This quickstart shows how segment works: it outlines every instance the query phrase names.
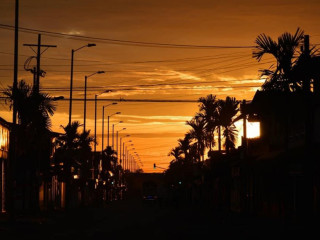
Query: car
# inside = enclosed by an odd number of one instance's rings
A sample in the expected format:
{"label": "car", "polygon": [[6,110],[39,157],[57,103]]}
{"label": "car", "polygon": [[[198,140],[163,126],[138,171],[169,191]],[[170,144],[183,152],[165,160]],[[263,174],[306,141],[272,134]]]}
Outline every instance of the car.
{"label": "car", "polygon": [[158,199],[157,190],[157,186],[154,182],[150,181],[146,182],[144,182],[142,188],[143,186],[142,193],[143,201],[146,202],[156,202]]}

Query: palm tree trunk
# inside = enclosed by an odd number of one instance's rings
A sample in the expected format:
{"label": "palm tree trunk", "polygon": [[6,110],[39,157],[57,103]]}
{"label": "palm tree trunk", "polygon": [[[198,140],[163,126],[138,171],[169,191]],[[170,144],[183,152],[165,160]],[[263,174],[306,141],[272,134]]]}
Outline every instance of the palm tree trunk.
{"label": "palm tree trunk", "polygon": [[225,129],[226,133],[225,136],[226,140],[225,138],[226,143],[225,146],[226,144],[226,148],[225,151],[226,149],[226,154],[229,154],[230,143],[229,140],[230,142],[229,135],[229,130],[227,126]]}
{"label": "palm tree trunk", "polygon": [[221,154],[221,126],[218,126],[218,149]]}

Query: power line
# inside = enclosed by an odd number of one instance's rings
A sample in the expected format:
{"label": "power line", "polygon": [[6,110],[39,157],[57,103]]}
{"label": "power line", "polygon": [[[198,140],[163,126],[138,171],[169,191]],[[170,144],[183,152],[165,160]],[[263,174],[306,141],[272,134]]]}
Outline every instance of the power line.
{"label": "power line", "polygon": [[[149,84],[130,85],[118,86],[121,88],[117,89],[115,87],[117,86],[108,86],[109,89],[110,87],[110,90],[126,90],[126,88],[145,87],[167,86],[180,85],[188,85],[199,84],[222,83],[227,83],[231,82],[248,81],[265,80],[267,79],[252,79],[246,78],[248,79],[240,79],[224,80],[204,81],[187,82],[169,83]],[[106,88],[108,87],[106,86],[103,86],[99,87],[87,87],[87,89],[93,89],[97,90]],[[69,88],[63,88],[51,87],[53,88],[47,87],[49,88],[41,88],[44,90],[52,89],[53,90],[65,89],[67,90]],[[82,87],[75,87],[75,89],[80,90],[78,89],[82,90],[85,89]]]}
{"label": "power line", "polygon": [[[40,33],[44,35],[52,36],[57,37],[67,37],[75,39],[84,40],[91,40],[100,41],[111,44],[126,45],[132,46],[147,47],[177,48],[190,49],[242,49],[255,48],[255,46],[242,46],[220,45],[203,45],[181,44],[163,43],[138,41],[124,40],[107,38],[103,38],[87,36],[71,34],[62,33],[42,30],[28,28],[20,27],[19,28],[20,31],[34,34],[38,34]],[[14,26],[5,24],[0,24],[0,28],[10,30],[14,30]]]}
{"label": "power line", "polygon": [[[55,60],[59,60],[70,61],[70,59],[68,58],[63,58],[47,57],[42,57],[42,58]],[[74,60],[76,61],[91,62],[102,62],[100,61],[96,60],[92,60],[78,59]],[[15,55],[12,53],[6,52],[2,52],[1,50],[0,54],[11,55]],[[19,55],[19,56],[30,57],[30,55],[20,54]]]}
{"label": "power line", "polygon": [[[191,57],[187,58],[173,59],[151,60],[140,61],[124,62],[114,62],[110,63],[99,60],[79,60],[82,61],[95,62],[99,62],[101,63],[93,64],[78,64],[74,65],[79,67],[86,66],[104,66],[121,65],[136,64],[157,63],[169,63],[181,64],[187,62],[202,61],[217,60],[231,58],[230,60],[220,61],[219,62],[219,63],[229,61],[237,58],[233,58],[238,56],[238,57],[242,58],[248,56],[248,54],[241,54],[235,53],[237,54],[225,54],[206,56]],[[42,66],[48,66],[69,67],[69,65],[67,64],[42,64]],[[63,58],[48,58],[48,56],[47,59],[62,60],[69,60],[71,59]],[[0,54],[14,55],[13,54],[13,53],[4,52],[0,52]],[[12,66],[9,64],[1,64],[0,66]],[[28,55],[19,54],[19,56],[22,56],[29,57]]]}
{"label": "power line", "polygon": [[[122,98],[116,99],[110,98],[112,99],[102,99],[100,98],[96,100],[93,98],[91,99],[87,99],[87,101],[97,101],[120,102],[139,102],[158,103],[170,103],[174,102],[179,103],[199,103],[199,101],[197,100],[177,99],[126,99]],[[80,98],[75,98],[72,100],[77,101],[84,101],[84,99]],[[68,97],[60,100],[58,101],[69,101]],[[1,97],[0,95],[0,99],[5,100],[3,99],[7,99],[7,97]]]}

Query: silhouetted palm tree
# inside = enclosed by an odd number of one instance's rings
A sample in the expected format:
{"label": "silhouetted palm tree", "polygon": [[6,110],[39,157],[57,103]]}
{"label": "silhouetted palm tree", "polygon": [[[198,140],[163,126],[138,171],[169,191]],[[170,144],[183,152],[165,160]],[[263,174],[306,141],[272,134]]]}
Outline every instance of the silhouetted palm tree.
{"label": "silhouetted palm tree", "polygon": [[50,130],[51,124],[50,116],[54,114],[56,107],[53,102],[55,100],[46,93],[34,93],[31,86],[27,84],[24,80],[20,80],[18,83],[17,91],[14,97],[13,93],[13,89],[11,86],[3,92],[6,97],[7,97],[6,101],[9,102],[11,109],[13,106],[13,102],[16,106],[17,112],[18,114],[19,124],[25,127],[28,126],[34,127],[36,129],[43,129]]}
{"label": "silhouetted palm tree", "polygon": [[68,209],[69,205],[70,195],[70,186],[72,179],[72,174],[80,175],[80,185],[82,193],[82,204],[84,199],[84,191],[85,183],[89,177],[89,173],[91,165],[91,161],[92,153],[91,145],[93,141],[93,137],[90,136],[90,130],[79,133],[79,127],[82,125],[77,121],[73,121],[70,125],[62,126],[64,133],[59,136],[56,141],[57,148],[55,154],[56,166],[62,165],[59,163],[63,163],[64,168],[63,172],[60,172],[64,178],[66,183],[66,204]]}
{"label": "silhouetted palm tree", "polygon": [[58,149],[66,151],[69,150],[74,150],[78,148],[79,146],[79,141],[80,135],[78,131],[78,129],[80,126],[80,122],[76,121],[72,122],[72,123],[65,126],[63,126],[61,125],[62,130],[63,128],[64,133],[60,135],[56,142]]}
{"label": "silhouetted palm tree", "polygon": [[260,34],[255,41],[257,45],[253,53],[253,57],[260,61],[265,54],[271,54],[276,60],[276,66],[271,65],[270,69],[265,69],[261,71],[263,73],[260,75],[267,77],[267,81],[263,84],[262,88],[265,90],[269,90],[273,89],[285,91],[294,91],[299,89],[300,87],[297,82],[293,81],[291,72],[294,65],[299,55],[299,47],[304,39],[304,33],[299,27],[293,35],[287,32],[278,37],[278,42],[274,41],[271,37],[264,34]]}
{"label": "silhouetted palm tree", "polygon": [[116,151],[113,150],[111,146],[107,146],[103,152],[103,160],[102,158],[103,164],[103,169],[109,171],[109,170],[113,170],[117,163],[117,156]]}
{"label": "silhouetted palm tree", "polygon": [[181,155],[183,152],[179,146],[176,147],[171,149],[170,154],[169,152],[168,156],[173,156],[175,158],[174,161],[180,161],[182,159],[181,156]]}
{"label": "silhouetted palm tree", "polygon": [[197,157],[198,161],[201,161],[201,155],[203,159],[204,158],[205,142],[206,131],[205,130],[205,123],[206,125],[204,118],[200,115],[198,115],[191,120],[186,122],[192,129],[188,132],[192,138],[193,139],[197,142],[193,143],[196,145],[197,153]]}
{"label": "silhouetted palm tree", "polygon": [[178,142],[180,150],[183,152],[184,156],[184,160],[187,162],[191,161],[190,154],[191,144],[190,146],[191,142],[192,138],[191,138],[190,134],[187,133],[183,139],[178,139]]}
{"label": "silhouetted palm tree", "polygon": [[[51,121],[50,117],[53,115],[56,108],[53,102],[55,100],[45,93],[33,92],[33,88],[23,80],[18,82],[18,86],[14,95],[13,92],[13,88],[9,87],[2,93],[7,97],[6,101],[10,106],[11,109],[15,103],[18,115],[17,142],[17,158],[18,160],[17,167],[24,166],[21,174],[17,175],[23,182],[31,181],[33,193],[31,193],[32,202],[32,206],[35,210],[39,210],[39,180],[41,176],[46,177],[49,167],[50,150],[51,138],[50,133]],[[29,180],[30,175],[32,179]]]}
{"label": "silhouetted palm tree", "polygon": [[92,154],[92,143],[94,143],[94,139],[91,135],[90,137],[90,130],[84,130],[86,131],[82,131],[79,137],[80,156],[81,165],[87,166],[83,168],[83,170],[87,170],[88,169],[90,164],[89,160],[91,160]]}
{"label": "silhouetted palm tree", "polygon": [[204,118],[205,124],[206,135],[205,140],[206,146],[209,147],[210,152],[215,145],[214,134],[214,133],[218,124],[218,110],[218,101],[216,100],[216,96],[215,96],[211,94],[206,97],[201,97],[199,100],[200,104],[199,109],[203,118]]}
{"label": "silhouetted palm tree", "polygon": [[238,101],[234,98],[228,97],[227,96],[225,100],[220,100],[219,103],[219,123],[223,128],[223,135],[225,139],[224,145],[227,153],[229,153],[229,150],[235,148],[236,137],[237,135],[237,130],[234,124],[234,119],[237,114],[239,111],[239,101]]}
{"label": "silhouetted palm tree", "polygon": [[117,155],[115,150],[113,150],[111,146],[107,146],[103,152],[102,163],[102,168],[101,177],[103,181],[107,183],[104,187],[107,192],[109,196],[111,196],[119,182],[119,169],[117,163]]}

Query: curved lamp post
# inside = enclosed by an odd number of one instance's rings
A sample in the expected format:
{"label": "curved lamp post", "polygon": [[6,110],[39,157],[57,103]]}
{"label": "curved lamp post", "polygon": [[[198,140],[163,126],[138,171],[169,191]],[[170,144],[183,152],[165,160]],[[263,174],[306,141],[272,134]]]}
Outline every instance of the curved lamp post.
{"label": "curved lamp post", "polygon": [[119,124],[122,123],[123,123],[123,121],[119,121],[119,122],[112,125],[112,149],[114,149],[114,127]]}
{"label": "curved lamp post", "polygon": [[106,105],[103,106],[102,117],[102,147],[101,152],[103,152],[104,148],[104,114],[105,116],[104,111],[104,109],[109,106],[118,104],[116,103],[117,102]]}
{"label": "curved lamp post", "polygon": [[119,157],[118,148],[119,150],[118,145],[119,141],[118,143],[118,138],[119,132],[120,132],[124,130],[126,130],[126,128],[122,128],[122,129],[117,131],[116,136],[116,150],[118,157],[120,160],[120,165],[121,163],[121,143],[120,146],[120,159]]}
{"label": "curved lamp post", "polygon": [[94,134],[95,143],[94,144],[94,152],[96,156],[96,152],[97,138],[96,134],[97,132],[97,128],[96,130],[97,124],[97,97],[105,93],[112,92],[111,90],[104,90],[106,91],[101,92],[103,93],[95,94],[95,119]]}
{"label": "curved lamp post", "polygon": [[[134,169],[133,162],[133,157],[130,153],[129,155],[129,151],[134,150],[135,150],[134,146],[133,148],[127,150],[128,152],[128,156],[130,156],[127,160],[127,164],[130,172],[130,169],[132,173],[133,171],[133,167]],[[135,145],[133,144],[129,145],[131,146]]]}
{"label": "curved lamp post", "polygon": [[[124,166],[124,141],[122,144],[122,139],[131,136],[129,134],[123,137],[120,137],[120,163],[123,162],[123,168]],[[122,147],[122,153],[121,150],[121,145]]]}
{"label": "curved lamp post", "polygon": [[69,125],[71,125],[72,111],[72,99],[73,83],[73,73],[74,57],[74,53],[79,50],[86,47],[93,47],[97,45],[93,43],[89,43],[81,47],[76,49],[72,49],[71,52],[71,66],[70,83],[70,89],[69,106]]}
{"label": "curved lamp post", "polygon": [[83,131],[87,130],[86,129],[86,110],[87,94],[87,79],[92,76],[96,74],[102,74],[106,72],[104,71],[97,71],[97,72],[90,74],[92,75],[85,76],[85,81],[84,96],[84,122]]}
{"label": "curved lamp post", "polygon": [[109,144],[109,125],[110,117],[117,114],[121,114],[121,112],[118,112],[114,113],[110,115],[108,115],[108,127],[107,142],[107,146],[111,146]]}

